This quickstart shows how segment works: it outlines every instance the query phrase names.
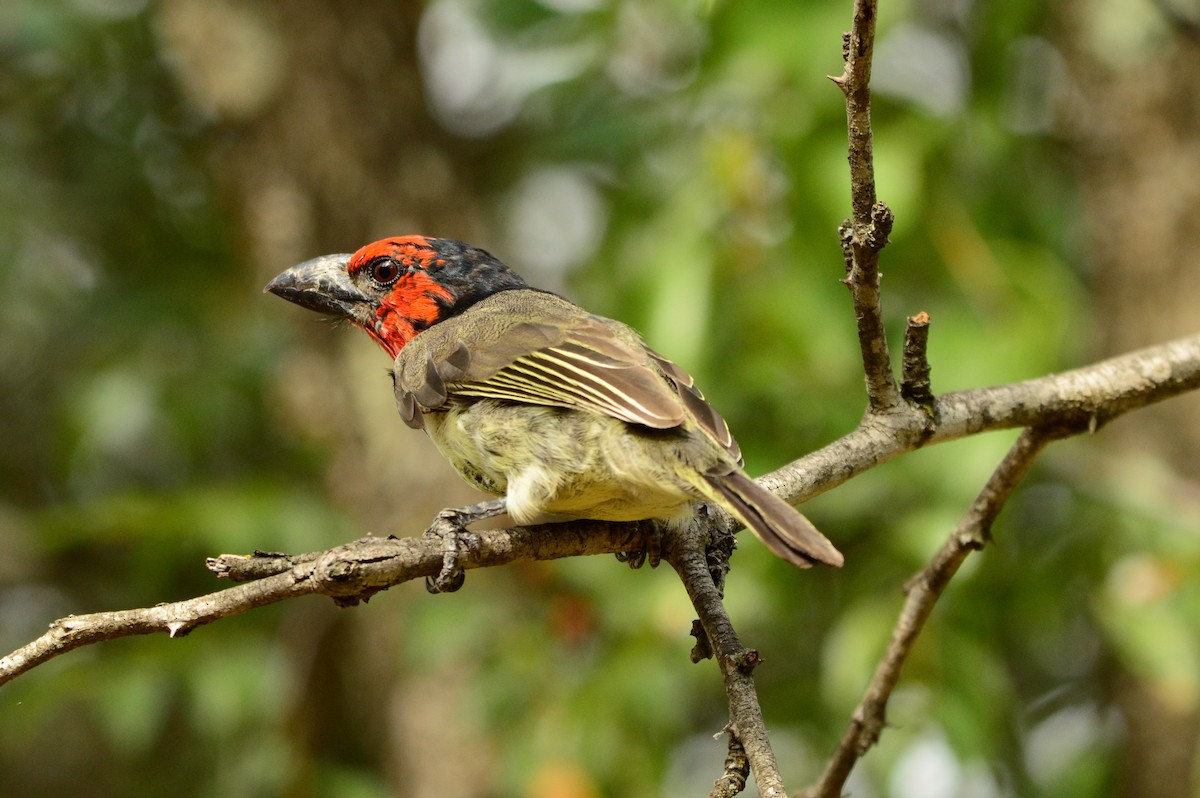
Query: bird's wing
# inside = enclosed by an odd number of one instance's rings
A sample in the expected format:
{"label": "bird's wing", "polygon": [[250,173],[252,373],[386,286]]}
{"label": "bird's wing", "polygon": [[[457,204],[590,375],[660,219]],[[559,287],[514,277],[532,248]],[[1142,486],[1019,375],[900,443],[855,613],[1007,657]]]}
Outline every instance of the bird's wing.
{"label": "bird's wing", "polygon": [[740,462],[740,452],[724,421],[695,388],[690,374],[646,347],[630,328],[584,311],[553,294],[522,290],[502,292],[420,334],[404,348],[395,364],[396,396],[402,418],[411,426],[420,427],[422,413],[440,408],[454,395],[587,410],[658,430],[679,427],[690,417],[710,437]]}
{"label": "bird's wing", "polygon": [[744,465],[740,448],[725,420],[705,398],[701,392],[694,384],[694,380],[690,374],[660,354],[646,346],[646,351],[673,384],[679,397],[693,418],[708,436],[724,448],[740,466]]}
{"label": "bird's wing", "polygon": [[684,423],[688,409],[642,348],[615,335],[610,321],[587,315],[567,327],[537,322],[523,322],[512,329],[504,339],[488,349],[480,369],[470,368],[464,378],[447,386],[450,394],[478,398],[488,398],[587,410],[656,429],[670,429]]}

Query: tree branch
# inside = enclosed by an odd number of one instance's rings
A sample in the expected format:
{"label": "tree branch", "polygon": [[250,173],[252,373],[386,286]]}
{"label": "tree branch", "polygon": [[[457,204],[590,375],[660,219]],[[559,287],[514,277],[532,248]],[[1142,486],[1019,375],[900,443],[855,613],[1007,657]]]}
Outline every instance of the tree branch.
{"label": "tree branch", "polygon": [[894,218],[886,204],[877,201],[873,160],[873,139],[870,114],[870,82],[877,10],[875,0],[855,0],[852,30],[844,36],[843,53],[845,64],[842,75],[831,79],[842,91],[846,100],[852,216],[839,230],[846,265],[845,283],[850,290],[856,317],[870,412],[881,413],[898,407],[900,399],[892,369],[882,314],[880,292],[879,253],[888,241]]}
{"label": "tree branch", "polygon": [[748,761],[760,794],[764,798],[787,798],[765,727],[751,671],[761,662],[757,651],[743,647],[724,607],[720,591],[714,581],[707,560],[703,541],[710,539],[712,529],[698,522],[692,524],[684,531],[673,531],[664,536],[665,558],[677,572],[697,613],[710,647],[721,670],[729,703],[730,720],[726,730],[740,745]]}
{"label": "tree branch", "polygon": [[848,727],[817,785],[804,793],[805,798],[838,798],[854,764],[876,743],[886,722],[886,704],[897,682],[903,665],[941,593],[969,554],[982,549],[990,537],[991,525],[1037,455],[1047,443],[1070,432],[1063,430],[1025,429],[991,476],[958,526],[927,566],[905,585],[907,597],[885,653],[875,672],[861,701],[852,716]]}
{"label": "tree branch", "polygon": [[[296,563],[254,581],[191,599],[144,608],[71,616],[55,621],[44,635],[0,659],[0,686],[50,659],[82,646],[123,637],[165,632],[172,637],[181,637],[200,626],[269,604],[304,595],[326,595],[342,605],[352,605],[396,584],[437,574],[442,566],[442,542],[420,538],[385,538],[367,537],[324,551],[290,558]],[[480,546],[460,561],[463,568],[490,567],[518,562],[637,550],[644,546],[649,522],[617,523],[585,521],[564,524],[544,524],[478,532]],[[210,562],[249,559],[225,555]],[[265,555],[269,558],[286,559],[286,555]]]}
{"label": "tree branch", "polygon": [[869,416],[851,433],[759,479],[760,483],[790,502],[797,503],[824,492],[877,465],[906,452],[988,431],[1029,427],[1068,427],[1080,432],[1094,432],[1113,419],[1128,412],[1200,388],[1200,334],[1119,356],[1074,370],[1022,382],[945,394],[934,400],[931,412],[913,406],[884,416]]}

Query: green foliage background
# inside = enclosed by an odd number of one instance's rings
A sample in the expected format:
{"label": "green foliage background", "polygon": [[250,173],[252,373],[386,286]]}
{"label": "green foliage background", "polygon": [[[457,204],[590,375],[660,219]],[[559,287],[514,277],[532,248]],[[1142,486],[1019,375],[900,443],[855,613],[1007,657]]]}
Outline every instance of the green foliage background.
{"label": "green foliage background", "polygon": [[[472,238],[542,284],[632,325],[691,371],[737,432],[753,474],[774,468],[854,427],[865,401],[835,229],[848,212],[844,106],[832,83],[850,3],[470,0],[385,4],[413,22],[368,41],[284,35],[305,19],[282,3],[13,0],[0,11],[0,649],[10,651],[63,615],[176,601],[215,589],[202,558],[223,551],[322,549],[366,532],[416,534],[436,509],[470,495],[391,415],[382,359],[363,336],[317,324],[258,289],[291,261],[425,223],[424,233]],[[715,667],[688,665],[690,608],[674,577],[598,558],[472,573],[462,593],[434,598],[406,585],[349,612],[317,599],[264,609],[172,641],[159,637],[113,642],[65,656],[0,689],[0,794],[7,796],[559,796],[706,794],[723,756],[724,697]],[[862,764],[849,785],[856,796],[1103,796],[1119,792],[1132,746],[1116,685],[1132,680],[1189,717],[1200,703],[1200,544],[1195,484],[1155,453],[1106,448],[1102,440],[1056,444],[1000,520],[997,545],[971,561],[948,591],[906,670],[882,743]],[[1016,2],[882,4],[874,106],[879,190],[899,220],[883,262],[886,311],[894,332],[918,309],[931,312],[934,389],[944,391],[1033,377],[1102,356],[1076,144],[1056,115],[1069,88],[1050,66],[1064,28],[1053,4]],[[805,509],[848,556],[845,570],[797,573],[745,537],[728,584],[728,606],[745,642],[762,650],[761,698],[788,784],[814,780],[863,689],[901,604],[901,587],[950,531],[1014,436],[999,433],[904,457],[810,503]],[[265,246],[260,219],[269,203],[232,156],[315,63],[417,71],[426,91],[407,99],[419,132],[388,137],[399,118],[360,106],[331,130],[294,128],[295,138],[381,139],[381,162],[327,167],[328,182],[361,168],[379,178],[396,207],[379,213],[378,197],[352,192],[282,249]],[[1154,11],[1112,3],[1082,4],[1130,52],[1170,40]],[[201,81],[174,24],[184,9],[233,37],[197,47],[233,85],[232,100]],[[470,94],[471,56],[487,51],[493,74]],[[333,69],[319,106],[345,92]],[[304,207],[303,184],[285,197]]]}

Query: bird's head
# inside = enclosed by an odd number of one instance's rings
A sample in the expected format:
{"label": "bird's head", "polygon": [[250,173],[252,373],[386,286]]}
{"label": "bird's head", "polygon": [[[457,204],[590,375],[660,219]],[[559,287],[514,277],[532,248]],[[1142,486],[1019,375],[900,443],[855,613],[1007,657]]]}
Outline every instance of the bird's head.
{"label": "bird's head", "polygon": [[458,241],[411,235],[384,239],[367,245],[354,253],[321,256],[288,269],[269,282],[263,289],[311,310],[346,319],[363,328],[394,358],[416,334],[501,290],[527,287],[522,279],[489,253]]}

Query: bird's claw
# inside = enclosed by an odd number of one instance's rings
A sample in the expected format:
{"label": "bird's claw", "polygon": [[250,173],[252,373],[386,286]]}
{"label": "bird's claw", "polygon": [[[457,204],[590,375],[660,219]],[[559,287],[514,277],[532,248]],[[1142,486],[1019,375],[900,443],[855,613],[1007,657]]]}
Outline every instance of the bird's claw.
{"label": "bird's claw", "polygon": [[616,552],[615,556],[618,561],[627,564],[629,568],[635,570],[639,569],[645,564],[646,558],[646,550],[640,550],[638,551],[632,551]]}
{"label": "bird's claw", "polygon": [[465,571],[460,568],[444,565],[442,570],[437,577],[425,577],[425,587],[428,593],[434,594],[455,592],[461,588],[465,581]]}
{"label": "bird's claw", "polygon": [[615,555],[618,561],[628,564],[631,569],[640,569],[648,561],[652,569],[658,567],[662,556],[662,528],[655,521],[643,521],[643,545],[640,550],[633,551],[619,552]]}
{"label": "bird's claw", "polygon": [[466,530],[464,514],[452,508],[440,512],[423,536],[427,539],[439,538],[443,545],[443,562],[442,569],[436,577],[426,577],[425,583],[427,591],[432,594],[454,592],[461,588],[465,580],[465,572],[458,563],[462,554],[478,554],[480,547],[478,536]]}

